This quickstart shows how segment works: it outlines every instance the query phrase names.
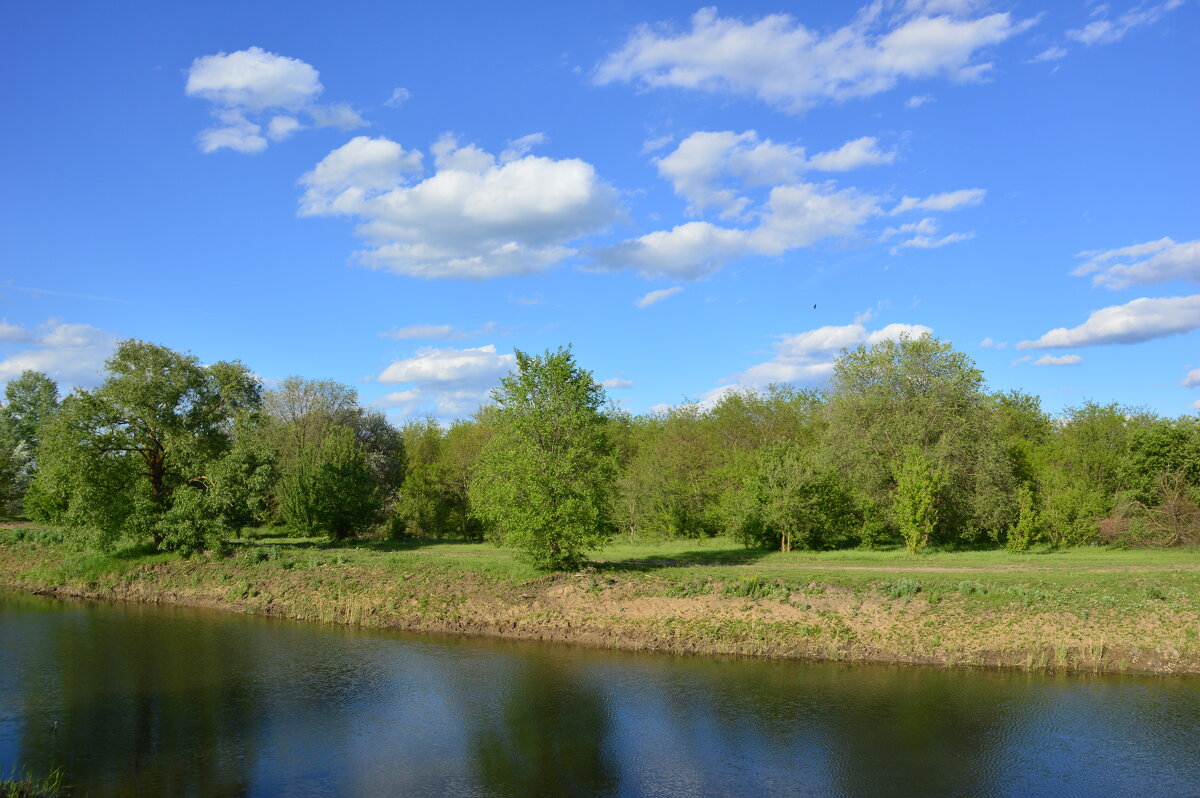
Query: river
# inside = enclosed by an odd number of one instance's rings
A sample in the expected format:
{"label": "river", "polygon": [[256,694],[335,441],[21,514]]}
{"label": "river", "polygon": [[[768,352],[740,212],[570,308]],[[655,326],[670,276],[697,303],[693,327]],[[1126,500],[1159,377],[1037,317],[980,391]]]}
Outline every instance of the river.
{"label": "river", "polygon": [[1100,676],[640,655],[555,645],[421,636],[300,623],[186,608],[75,602],[0,593],[0,767],[42,774],[59,767],[77,794],[95,796],[492,796],[580,795],[1011,796],[1200,796],[1200,677]]}

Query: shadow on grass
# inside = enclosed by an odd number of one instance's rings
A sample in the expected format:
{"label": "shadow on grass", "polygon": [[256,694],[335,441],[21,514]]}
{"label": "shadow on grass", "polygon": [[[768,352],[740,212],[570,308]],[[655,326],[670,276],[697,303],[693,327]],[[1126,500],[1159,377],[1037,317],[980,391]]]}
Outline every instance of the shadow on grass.
{"label": "shadow on grass", "polygon": [[590,564],[599,571],[619,572],[626,571],[646,571],[680,567],[703,566],[735,566],[752,564],[775,552],[772,550],[732,546],[727,548],[719,549],[707,548],[641,557],[630,557],[618,560],[593,560]]}

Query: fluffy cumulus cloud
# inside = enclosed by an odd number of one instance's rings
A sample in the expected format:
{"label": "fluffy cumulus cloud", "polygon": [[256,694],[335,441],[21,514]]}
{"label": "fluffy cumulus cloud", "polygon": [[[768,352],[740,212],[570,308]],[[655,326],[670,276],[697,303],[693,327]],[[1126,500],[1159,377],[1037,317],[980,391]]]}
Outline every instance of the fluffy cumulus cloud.
{"label": "fluffy cumulus cloud", "polygon": [[1031,349],[1090,346],[1108,344],[1134,344],[1158,338],[1189,332],[1200,327],[1200,295],[1156,299],[1140,298],[1125,304],[1101,309],[1091,313],[1086,322],[1074,328],[1059,328],[1051,330],[1035,340],[1019,342],[1018,348]]}
{"label": "fluffy cumulus cloud", "polygon": [[92,386],[100,381],[104,364],[115,348],[118,339],[113,333],[85,324],[72,324],[53,319],[33,328],[27,328],[0,320],[0,342],[6,345],[0,350],[5,356],[0,362],[0,383],[17,377],[25,370],[44,372],[64,386]]}
{"label": "fluffy cumulus cloud", "polygon": [[494,344],[475,348],[428,348],[419,350],[414,356],[391,363],[376,379],[382,384],[406,384],[411,387],[387,394],[375,402],[375,406],[399,409],[402,413],[431,412],[440,417],[449,418],[470,413],[485,400],[490,390],[515,364],[515,355],[498,353]]}
{"label": "fluffy cumulus cloud", "polygon": [[646,25],[639,27],[619,49],[609,55],[595,68],[594,79],[599,84],[632,82],[648,88],[672,87],[697,91],[751,96],[788,112],[801,113],[815,105],[875,95],[897,86],[901,81],[942,77],[959,82],[981,80],[993,66],[980,54],[1027,29],[1034,21],[1016,19],[1008,13],[976,15],[972,4],[909,3],[893,11],[880,2],[864,8],[844,27],[826,32],[810,30],[789,14],[772,14],[752,21],[720,16],[715,8],[703,8],[692,17],[689,31]]}
{"label": "fluffy cumulus cloud", "polygon": [[608,390],[621,390],[630,389],[634,387],[633,381],[620,377],[613,377],[602,381],[601,386]]}
{"label": "fluffy cumulus cloud", "polygon": [[[633,269],[648,277],[666,276],[678,279],[697,279],[712,274],[733,259],[749,255],[779,256],[830,238],[854,236],[873,217],[884,216],[882,197],[852,188],[839,188],[833,181],[805,182],[804,175],[807,170],[838,171],[891,162],[895,154],[882,151],[874,137],[861,137],[832,150],[808,157],[803,146],[761,139],[754,130],[739,133],[731,131],[701,131],[687,136],[673,151],[655,160],[659,173],[672,183],[675,193],[688,202],[687,211],[695,216],[711,210],[726,222],[694,221],[593,250],[591,267],[600,270]],[[905,197],[888,215],[918,210],[939,212],[980,203],[987,193],[982,189],[966,189],[920,198]],[[902,233],[911,235],[892,250],[910,247],[934,248],[973,237],[973,233],[952,233],[936,238],[937,223],[928,217],[920,221],[884,231],[883,240]]]}
{"label": "fluffy cumulus cloud", "polygon": [[1186,374],[1184,380],[1180,383],[1184,387],[1200,387],[1200,368],[1197,368],[1190,371]]}
{"label": "fluffy cumulus cloud", "polygon": [[835,150],[819,153],[813,156],[808,163],[811,168],[824,171],[841,172],[865,167],[893,163],[897,154],[893,151],[883,151],[879,149],[878,140],[874,137],[862,137],[846,142],[843,146]]}
{"label": "fluffy cumulus cloud", "polygon": [[760,387],[773,383],[817,384],[826,380],[832,373],[836,356],[842,349],[862,345],[870,346],[885,340],[897,340],[904,336],[914,338],[932,332],[931,328],[921,325],[894,323],[870,332],[862,323],[845,325],[829,325],[793,335],[784,336],[775,344],[776,354],[771,360],[753,366],[728,379],[734,386]]}
{"label": "fluffy cumulus cloud", "polygon": [[1127,11],[1114,18],[1109,15],[1109,8],[1107,4],[1098,5],[1093,12],[1094,19],[1082,27],[1066,32],[1069,38],[1089,46],[1111,44],[1121,40],[1134,29],[1156,24],[1169,12],[1183,5],[1183,0],[1167,0],[1167,2],[1156,4],[1140,3]]}
{"label": "fluffy cumulus cloud", "polygon": [[246,153],[257,153],[267,148],[269,141],[283,140],[305,126],[297,116],[304,114],[313,126],[352,129],[366,124],[359,113],[345,103],[322,105],[315,102],[323,90],[317,70],[302,60],[272,53],[256,47],[229,53],[221,52],[196,58],[187,72],[186,95],[210,101],[217,124],[203,131],[199,137],[200,148],[205,154],[224,148]]}
{"label": "fluffy cumulus cloud", "polygon": [[1093,283],[1115,290],[1125,288],[1135,284],[1148,285],[1159,284],[1173,280],[1200,282],[1200,239],[1178,243],[1167,237],[1157,240],[1106,251],[1090,251],[1079,253],[1079,257],[1088,259],[1073,271],[1076,276],[1093,275]]}
{"label": "fluffy cumulus cloud", "polygon": [[746,189],[795,183],[805,170],[839,172],[894,162],[895,153],[881,150],[876,137],[863,137],[847,142],[839,148],[808,157],[803,146],[760,139],[755,130],[738,133],[731,131],[700,131],[687,136],[675,150],[655,161],[660,175],[671,182],[676,194],[687,200],[689,214],[698,215],[709,209],[716,210],[722,217],[735,218],[742,216],[751,204],[751,199],[741,193]]}
{"label": "fluffy cumulus cloud", "polygon": [[717,272],[726,262],[751,252],[747,233],[741,230],[722,228],[706,221],[684,223],[668,231],[658,231],[633,239],[593,250],[592,267],[600,270],[611,271],[630,268],[639,271],[644,277],[672,277],[680,279],[695,279]]}
{"label": "fluffy cumulus cloud", "polygon": [[501,160],[474,145],[460,145],[453,136],[445,135],[432,146],[434,173],[426,177],[421,152],[409,151],[389,139],[359,136],[329,154],[299,181],[305,190],[300,202],[300,214],[346,216],[359,220],[358,231],[370,247],[358,256],[368,266],[417,277],[482,279],[543,271],[575,253],[570,245],[575,239],[602,231],[620,216],[616,190],[599,178],[591,165],[579,159],[554,159],[527,154],[540,134],[513,141]]}

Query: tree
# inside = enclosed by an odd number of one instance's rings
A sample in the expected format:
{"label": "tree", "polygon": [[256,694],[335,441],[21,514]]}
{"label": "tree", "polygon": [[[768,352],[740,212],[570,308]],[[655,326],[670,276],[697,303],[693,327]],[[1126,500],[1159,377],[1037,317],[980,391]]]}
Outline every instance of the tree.
{"label": "tree", "polygon": [[577,366],[569,348],[534,356],[515,350],[517,367],[492,394],[497,406],[495,435],[482,448],[469,490],[474,514],[497,531],[501,544],[519,549],[534,566],[547,570],[566,570],[580,567],[586,551],[604,544],[612,530],[612,503],[615,486],[616,463],[606,417],[601,411],[606,396],[591,374]]}
{"label": "tree", "polygon": [[927,546],[938,527],[940,506],[943,500],[942,493],[946,483],[945,473],[928,457],[915,447],[910,447],[905,451],[904,458],[896,469],[893,510],[900,533],[910,553],[916,553]]}
{"label": "tree", "polygon": [[937,505],[937,529],[948,542],[971,541],[985,533],[998,539],[1017,517],[1014,467],[1000,432],[992,401],[982,392],[982,374],[967,356],[954,350],[951,345],[927,334],[914,338],[904,336],[843,352],[837,360],[828,394],[828,426],[823,442],[827,460],[839,468],[871,522],[887,523],[900,532],[900,515],[895,510],[897,482],[913,449],[930,461],[928,473],[943,475]]}
{"label": "tree", "polygon": [[[278,389],[267,394],[263,403],[272,422],[267,432],[278,451],[277,509],[280,520],[300,534],[326,533],[336,537],[349,535],[370,525],[383,505],[393,499],[404,472],[404,447],[401,435],[381,413],[364,411],[358,404],[357,390],[330,380],[312,380],[294,376],[283,380]],[[344,509],[334,512],[339,490],[348,491]],[[353,452],[342,439],[343,431],[349,431]],[[363,479],[363,485],[350,485],[346,480]]]}
{"label": "tree", "polygon": [[19,377],[8,382],[5,388],[5,400],[0,412],[0,513],[4,510],[6,504],[17,506],[30,485],[36,469],[36,459],[39,442],[38,430],[57,410],[59,403],[57,384],[43,373],[26,369]]}
{"label": "tree", "polygon": [[[261,401],[259,381],[239,362],[220,362],[204,367],[196,357],[143,341],[122,341],[106,364],[107,380],[95,391],[80,390],[70,396],[43,430],[34,502],[40,515],[96,529],[107,542],[122,533],[149,537],[157,548],[194,548],[204,544],[189,536],[182,545],[172,530],[174,495],[180,489],[208,491],[205,470],[228,450],[233,417],[239,412],[255,412]],[[199,504],[188,497],[189,513]]]}
{"label": "tree", "polygon": [[754,472],[743,488],[747,511],[737,529],[746,543],[774,547],[786,553],[795,547],[811,549],[829,548],[850,535],[860,525],[851,498],[842,487],[834,471],[815,462],[810,452],[793,443],[784,442],[765,447],[758,452]]}

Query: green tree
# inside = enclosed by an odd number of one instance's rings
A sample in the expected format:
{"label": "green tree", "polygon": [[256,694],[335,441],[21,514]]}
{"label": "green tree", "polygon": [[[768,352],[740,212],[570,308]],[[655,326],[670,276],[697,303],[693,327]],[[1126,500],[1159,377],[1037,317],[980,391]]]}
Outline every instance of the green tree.
{"label": "green tree", "polygon": [[814,462],[812,453],[793,443],[778,443],[760,450],[756,459],[756,469],[743,494],[749,499],[748,511],[739,525],[740,535],[747,544],[775,547],[784,552],[797,548],[816,549],[828,548],[849,537],[860,524],[850,497],[840,484],[835,471]]}
{"label": "green tree", "polygon": [[497,429],[480,453],[470,487],[473,513],[497,531],[501,544],[519,549],[532,564],[544,570],[565,570],[580,567],[586,551],[603,545],[613,529],[612,512],[616,464],[606,416],[600,411],[605,402],[604,392],[589,372],[577,367],[569,347],[537,356],[515,351],[517,366],[495,391]]}
{"label": "green tree", "polygon": [[275,503],[278,519],[298,534],[327,534],[339,539],[356,533],[375,523],[383,505],[393,500],[404,471],[404,444],[400,433],[379,413],[365,412],[359,405],[355,389],[333,381],[289,377],[265,397],[264,403],[269,419],[268,435],[278,453]]}
{"label": "green tree", "polygon": [[[107,378],[95,391],[77,390],[41,429],[39,469],[31,490],[33,510],[43,516],[91,528],[106,542],[123,533],[149,538],[158,549],[181,547],[172,529],[177,518],[170,512],[178,489],[206,491],[206,469],[228,451],[233,417],[239,412],[255,412],[261,401],[259,381],[237,362],[220,362],[204,367],[196,357],[143,341],[129,340],[121,342],[106,364]],[[191,516],[201,503],[186,498]],[[184,549],[204,545],[189,537]]]}
{"label": "green tree", "polygon": [[968,357],[949,344],[926,334],[916,338],[904,337],[842,352],[836,363],[827,402],[828,427],[823,437],[824,458],[838,467],[871,523],[886,523],[899,532],[898,515],[894,508],[898,475],[905,472],[912,447],[931,462],[929,473],[941,473],[937,530],[947,542],[972,541],[985,533],[998,540],[1015,519],[1017,481],[992,402],[982,391],[982,374]]}
{"label": "green tree", "polygon": [[5,387],[5,399],[0,411],[0,513],[7,508],[19,511],[22,498],[32,481],[36,469],[37,451],[39,443],[38,429],[59,407],[58,385],[44,373],[26,369],[18,378],[9,381]]}
{"label": "green tree", "polygon": [[946,482],[945,472],[940,469],[937,464],[914,447],[909,447],[896,470],[895,479],[893,510],[898,528],[908,550],[914,554],[927,546],[938,527],[940,506]]}

